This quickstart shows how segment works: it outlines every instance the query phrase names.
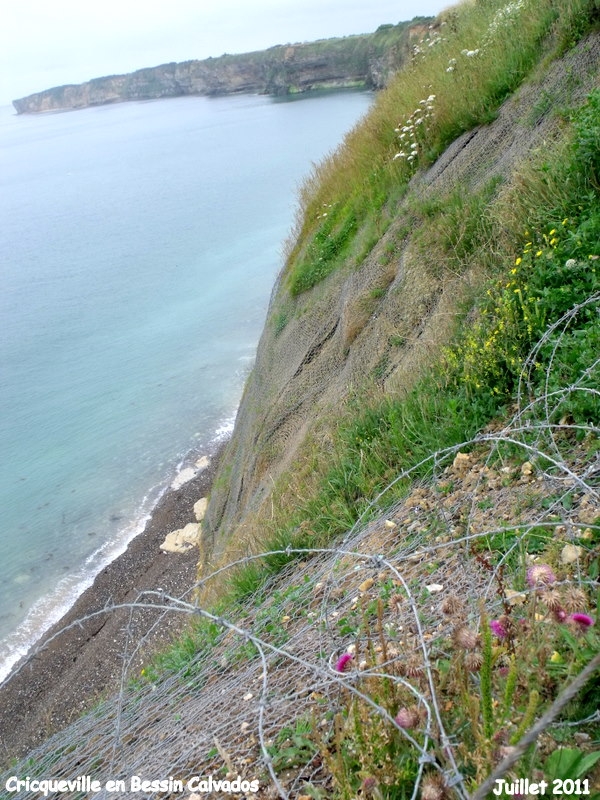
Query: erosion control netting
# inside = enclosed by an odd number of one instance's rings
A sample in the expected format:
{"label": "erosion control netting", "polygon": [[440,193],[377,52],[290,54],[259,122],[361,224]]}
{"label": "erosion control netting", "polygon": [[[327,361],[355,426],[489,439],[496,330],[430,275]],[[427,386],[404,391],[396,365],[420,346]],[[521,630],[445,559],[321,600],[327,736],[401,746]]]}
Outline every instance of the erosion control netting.
{"label": "erosion control netting", "polygon": [[[461,741],[466,731],[451,729],[452,709],[443,686],[441,665],[449,662],[457,631],[467,629],[480,640],[483,626],[507,613],[523,618],[540,590],[523,579],[525,569],[554,547],[559,591],[576,591],[591,604],[599,586],[590,566],[598,556],[600,460],[588,443],[600,430],[554,421],[576,393],[598,394],[587,381],[598,374],[599,360],[587,366],[578,383],[531,401],[527,377],[535,362],[535,349],[526,367],[514,415],[506,427],[486,430],[476,440],[430,455],[430,478],[412,484],[403,500],[387,507],[390,485],[373,502],[351,531],[334,548],[288,552],[297,558],[231,615],[213,616],[192,600],[161,596],[164,613],[196,615],[209,619],[212,641],[175,674],[162,679],[130,674],[128,665],[143,642],[130,642],[124,657],[121,691],[34,751],[2,777],[2,787],[10,775],[65,779],[88,775],[101,782],[123,779],[127,788],[117,796],[189,796],[195,792],[130,792],[130,778],[190,780],[194,776],[260,781],[257,797],[336,796],[333,775],[344,740],[361,733],[363,743],[395,735],[415,763],[409,794],[418,797],[426,775],[439,774],[451,796],[468,798],[463,765],[469,757]],[[563,707],[556,699],[565,686],[577,691],[600,657],[591,655],[564,677],[517,734],[526,745],[555,722]],[[498,752],[497,762],[500,777],[524,752],[517,746]],[[557,335],[556,346],[581,306],[566,315],[544,338]],[[482,692],[483,677],[474,666],[469,680],[469,694]],[[539,605],[529,621],[542,626],[556,625]],[[413,721],[404,728],[394,717],[401,707],[412,708]],[[131,606],[132,619],[148,600],[156,601],[156,593],[148,593]],[[205,579],[205,583],[227,581],[232,565]],[[38,792],[20,791],[19,798],[40,797]],[[591,723],[589,718],[568,723],[575,726]],[[583,306],[598,305],[598,295]],[[103,790],[93,797],[114,796]]]}
{"label": "erosion control netting", "polygon": [[[218,563],[229,533],[249,511],[268,514],[270,491],[279,474],[288,467],[315,416],[333,414],[350,392],[371,380],[392,393],[412,384],[422,367],[447,339],[462,300],[475,276],[468,274],[446,274],[436,262],[436,252],[424,252],[416,237],[411,201],[446,197],[458,189],[466,195],[499,180],[509,181],[521,162],[537,148],[551,147],[561,121],[547,109],[579,106],[598,81],[600,36],[594,34],[562,58],[550,64],[537,83],[526,84],[502,105],[495,121],[460,136],[426,173],[414,176],[407,197],[399,204],[394,221],[358,269],[339,269],[312,291],[292,299],[282,286],[275,292],[254,368],[246,386],[233,438],[223,461],[228,479],[214,488],[204,527],[204,559]],[[552,99],[545,112],[539,98]]]}

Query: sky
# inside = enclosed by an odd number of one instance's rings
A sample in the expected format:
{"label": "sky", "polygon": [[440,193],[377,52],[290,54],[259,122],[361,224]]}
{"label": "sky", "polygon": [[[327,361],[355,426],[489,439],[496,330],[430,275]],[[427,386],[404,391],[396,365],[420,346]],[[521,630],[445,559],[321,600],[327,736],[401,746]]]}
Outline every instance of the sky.
{"label": "sky", "polygon": [[7,105],[14,99],[58,85],[82,82],[99,76],[123,73],[164,63],[264,49],[270,46],[374,31],[380,24],[401,22],[419,15],[433,16],[450,4],[450,0],[284,0],[0,0],[0,105]]}

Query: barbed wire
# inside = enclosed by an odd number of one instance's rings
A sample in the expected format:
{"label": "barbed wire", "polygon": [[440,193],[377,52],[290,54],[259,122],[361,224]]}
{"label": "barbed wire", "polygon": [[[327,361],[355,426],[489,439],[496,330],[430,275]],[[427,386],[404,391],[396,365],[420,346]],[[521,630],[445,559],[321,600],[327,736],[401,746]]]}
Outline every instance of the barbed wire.
{"label": "barbed wire", "polygon": [[583,687],[585,684],[600,667],[600,653],[597,653],[581,671],[563,690],[550,707],[519,741],[512,752],[502,761],[471,797],[471,800],[483,800],[500,778],[507,773],[514,764],[523,756],[527,749],[550,724]]}
{"label": "barbed wire", "polygon": [[[141,592],[135,602],[110,605],[75,621],[36,647],[16,669],[21,670],[66,632],[99,616],[126,612],[121,674],[115,694],[33,751],[4,775],[70,776],[90,774],[104,781],[130,775],[186,776],[216,774],[251,775],[264,781],[256,797],[294,798],[309,785],[322,795],[333,790],[326,760],[336,745],[336,727],[349,707],[366,709],[409,748],[417,765],[410,800],[416,800],[427,772],[437,773],[449,791],[462,800],[482,800],[498,778],[510,771],[535,739],[550,726],[600,663],[596,654],[569,681],[542,716],[525,730],[510,757],[501,761],[471,795],[467,786],[458,739],[447,733],[437,663],[446,654],[456,622],[446,616],[438,599],[456,595],[464,604],[464,620],[475,621],[496,613],[507,600],[498,587],[504,566],[526,549],[527,540],[545,530],[555,535],[560,524],[565,545],[576,537],[580,553],[572,575],[557,583],[598,591],[598,579],[582,573],[579,563],[594,547],[575,533],[600,529],[588,516],[580,520],[577,503],[564,506],[565,494],[577,491],[600,517],[598,459],[591,451],[573,446],[572,435],[599,435],[598,426],[554,421],[566,398],[574,392],[599,393],[581,384],[600,363],[597,359],[565,390],[553,391],[547,374],[544,394],[533,398],[529,380],[541,346],[552,342],[551,370],[559,345],[552,337],[565,330],[581,309],[600,301],[600,293],[571,311],[545,333],[528,358],[517,396],[517,409],[503,429],[486,431],[470,440],[439,450],[398,475],[370,501],[337,547],[288,547],[245,556],[212,571],[179,598],[154,589]],[[196,652],[172,672],[139,674],[134,667],[162,617],[179,613],[212,626],[208,634],[197,633]],[[252,565],[277,557],[295,558],[227,614],[201,606],[198,592]],[[512,508],[523,492],[550,499],[546,509],[537,501],[499,521],[479,514],[480,490],[486,488],[493,474],[497,502]],[[423,724],[415,731],[401,725],[373,687],[391,685],[423,711]],[[511,445],[538,466],[535,476],[520,475],[519,466],[510,466],[506,486],[501,481],[502,450]],[[297,758],[286,755],[285,733],[303,720],[310,724],[310,743]],[[493,565],[472,556],[496,536],[513,536]],[[143,637],[135,638],[135,616],[149,609],[161,615]],[[393,492],[401,480],[413,480],[412,493],[399,499]],[[525,601],[536,594],[536,587],[519,587]],[[335,667],[344,652],[352,657],[343,671]],[[574,724],[585,725],[597,720],[597,712]],[[456,459],[468,450],[471,454],[461,465]],[[39,796],[34,792],[19,792],[19,798]],[[147,798],[166,794],[150,791]]]}
{"label": "barbed wire", "polygon": [[[424,765],[431,765],[441,771],[447,785],[461,787],[460,796],[468,797],[459,768],[451,757],[453,748],[449,738],[442,733],[440,739],[443,752],[449,756],[451,767],[449,771],[438,765],[429,751],[432,713],[439,725],[442,716],[436,708],[437,694],[431,668],[431,642],[427,641],[420,619],[422,613],[404,575],[392,561],[366,552],[328,548],[299,550],[288,549],[251,556],[248,560],[274,555],[296,555],[317,558],[326,556],[336,561],[342,558],[350,558],[361,564],[361,573],[385,566],[399,579],[405,589],[414,621],[418,624],[417,639],[423,651],[424,668],[428,677],[430,691],[428,696],[409,682],[390,671],[352,671],[338,675],[330,668],[294,654],[290,647],[277,646],[252,633],[250,628],[237,625],[190,602],[158,592],[144,592],[135,603],[118,605],[98,612],[90,617],[123,609],[134,610],[159,608],[168,613],[178,612],[204,617],[254,645],[260,657],[256,669],[262,682],[262,692],[257,708],[257,729],[263,762],[280,797],[290,796],[281,783],[269,752],[269,737],[273,735],[273,725],[268,723],[267,712],[272,703],[269,697],[269,674],[276,672],[270,660],[275,656],[282,657],[286,672],[293,663],[311,674],[310,688],[313,692],[317,686],[330,690],[335,685],[342,686],[351,694],[366,703],[392,726],[398,727],[391,715],[352,682],[358,678],[390,678],[408,688],[427,711],[428,720],[424,743],[420,744],[404,728],[397,728],[419,755],[419,771],[413,793],[416,798]],[[149,694],[133,692],[123,681],[114,706],[85,718],[51,740],[43,749],[53,763],[53,771],[60,769],[61,774],[73,774],[73,758],[53,760],[66,743],[81,742],[74,750],[79,772],[86,772],[85,761],[97,765],[102,759],[101,749],[97,747],[98,728],[104,723],[110,749],[106,776],[121,774],[127,765],[138,774],[145,761],[146,771],[152,765],[153,775],[160,766],[153,751],[139,764],[129,761],[125,746],[132,723],[129,704],[139,705],[133,724],[144,725],[144,711],[155,717],[176,703],[181,692],[181,676],[176,675],[151,690]],[[169,761],[173,754],[169,749],[162,754],[164,774],[172,774],[177,760]],[[85,744],[91,731],[90,725],[96,736],[91,752],[85,753]],[[37,762],[38,770],[43,768],[44,759],[39,749],[29,756]],[[299,694],[293,692],[290,705],[297,705]],[[275,729],[280,729],[288,720],[279,718]],[[144,598],[160,598],[160,603],[144,602]],[[227,741],[221,730],[218,741]],[[151,701],[145,709],[144,697]],[[167,729],[169,722],[165,716],[163,723]],[[322,679],[320,684],[315,684],[315,678]]]}

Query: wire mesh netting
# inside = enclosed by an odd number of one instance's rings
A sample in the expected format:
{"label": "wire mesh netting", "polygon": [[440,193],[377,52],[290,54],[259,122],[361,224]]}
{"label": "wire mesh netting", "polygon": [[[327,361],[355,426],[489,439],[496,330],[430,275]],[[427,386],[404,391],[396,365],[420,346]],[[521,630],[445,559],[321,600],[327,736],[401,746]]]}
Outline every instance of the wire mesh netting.
{"label": "wire mesh netting", "polygon": [[[15,764],[2,777],[2,797],[39,798],[40,788],[15,787],[10,776],[72,780],[85,775],[99,782],[94,797],[222,796],[207,778],[228,782],[231,795],[262,797],[333,797],[352,769],[364,797],[371,777],[385,784],[393,768],[407,798],[416,798],[432,775],[455,797],[480,799],[489,788],[484,779],[508,774],[530,745],[544,748],[543,737],[598,666],[597,639],[576,626],[594,626],[588,612],[597,604],[600,459],[590,443],[599,434],[598,424],[572,425],[565,410],[573,396],[597,396],[598,359],[585,364],[577,381],[557,390],[548,381],[541,397],[531,390],[539,347],[551,348],[548,377],[568,327],[584,308],[598,308],[597,294],[553,325],[526,362],[513,415],[505,425],[488,428],[474,440],[437,452],[386,487],[336,546],[253,555],[205,576],[196,591],[179,598],[149,591],[127,606],[129,632],[147,608],[189,616],[195,649],[178,667],[159,674],[150,667],[139,672],[139,654],[145,643],[129,635],[119,691]],[[424,358],[432,341],[442,339],[460,280],[440,284],[410,243],[402,242],[390,267],[377,248],[359,273],[339,275],[336,286],[276,335],[267,331],[242,406],[257,412],[241,414],[227,486],[216,488],[207,525],[207,551],[219,549],[209,538],[220,524],[231,529],[238,515],[260,505],[268,494],[269,465],[286,466],[317,405],[335,405],[360,376],[380,365],[381,384],[390,390]],[[551,133],[557,120],[530,118],[535,86],[509,101],[486,131],[464,136],[420,180],[422,193],[482,184],[496,175],[507,176],[514,165]],[[596,84],[600,37],[594,36],[551,67],[544,84],[557,103],[583,96]],[[236,607],[219,613],[200,603],[203,591],[252,565],[278,561],[290,563]],[[526,673],[529,652],[539,660],[528,666],[550,677],[535,706],[531,686],[520,686],[515,663]],[[374,314],[363,314],[357,300],[389,283],[390,288]],[[539,582],[527,580],[528,571],[550,551],[557,575],[538,570]],[[514,720],[501,705],[521,690],[528,698]],[[597,710],[585,718],[567,720],[576,729],[600,721]],[[565,640],[575,655],[565,664],[557,642]],[[401,481],[410,486],[401,500],[390,500]],[[492,718],[503,734],[495,741],[489,731]],[[146,788],[132,786],[132,775],[150,781]],[[490,621],[495,622],[498,642],[489,643]],[[89,796],[85,787],[74,787],[71,796]],[[377,755],[396,753],[392,766]],[[407,335],[402,349],[390,336]],[[493,677],[481,671],[486,664],[495,666]],[[582,735],[582,751],[594,745]],[[43,658],[43,647],[29,656]],[[111,790],[108,781],[124,781]]]}
{"label": "wire mesh netting", "polygon": [[[348,741],[367,750],[377,741],[397,740],[395,753],[409,753],[413,765],[408,796],[417,797],[427,776],[438,775],[446,790],[466,799],[474,778],[465,744],[472,734],[454,728],[456,697],[484,696],[485,631],[492,619],[505,630],[507,643],[494,663],[495,673],[510,672],[511,659],[536,640],[552,642],[560,629],[575,631],[558,611],[593,607],[599,584],[591,566],[598,558],[600,459],[588,442],[600,429],[557,422],[568,399],[579,393],[599,395],[586,381],[600,369],[600,359],[587,365],[580,379],[566,389],[530,399],[527,369],[536,363],[537,345],[527,362],[514,415],[505,427],[487,430],[474,440],[430,455],[430,478],[413,483],[401,501],[386,505],[393,483],[377,496],[338,546],[251,555],[204,578],[201,588],[228,580],[232,571],[278,557],[292,562],[242,602],[222,615],[203,607],[194,594],[179,599],[156,592],[143,593],[129,608],[131,626],[148,605],[201,620],[203,638],[197,638],[197,652],[176,670],[162,675],[132,667],[142,642],[131,639],[124,654],[120,691],[28,755],[1,778],[3,787],[12,776],[71,779],[91,775],[101,788],[93,796],[112,797],[109,781],[123,781],[118,796],[222,796],[210,781],[226,781],[231,795],[264,797],[333,796],[342,761],[353,757]],[[501,723],[515,740],[512,748],[503,747],[504,738],[492,743],[485,774],[494,763],[501,776],[554,721],[599,662],[599,655],[588,650],[585,655],[549,688],[534,716]],[[562,335],[583,308],[599,306],[596,295],[564,316],[543,338],[558,349]],[[539,557],[552,549],[559,568],[551,581]],[[461,673],[467,695],[457,695],[453,680]],[[576,726],[600,721],[597,714],[568,724]],[[131,782],[133,777],[149,781],[145,791]],[[530,569],[537,565],[540,581],[529,581]],[[22,787],[19,798],[40,796]],[[507,446],[521,453],[520,459],[506,453]],[[393,482],[411,478],[412,469]]]}
{"label": "wire mesh netting", "polygon": [[551,148],[561,125],[558,115],[534,112],[540,101],[540,91],[556,107],[577,107],[597,84],[600,58],[600,36],[592,35],[563,57],[551,63],[538,80],[524,86],[500,107],[497,119],[458,138],[427,172],[415,174],[406,198],[398,203],[393,222],[357,269],[342,269],[329,276],[326,287],[292,301],[282,286],[274,289],[268,322],[259,345],[256,363],[245,388],[233,438],[224,458],[228,480],[214,488],[203,531],[205,560],[219,559],[228,538],[243,516],[247,527],[249,514],[267,515],[273,481],[288,467],[306,434],[310,419],[333,412],[357,386],[363,386],[366,376],[386,392],[400,392],[410,385],[450,335],[461,300],[467,297],[476,274],[441,274],[435,263],[440,254],[422,249],[414,232],[420,225],[411,208],[411,202],[446,199],[458,189],[464,196],[496,182],[511,181],[511,175],[535,149]]}

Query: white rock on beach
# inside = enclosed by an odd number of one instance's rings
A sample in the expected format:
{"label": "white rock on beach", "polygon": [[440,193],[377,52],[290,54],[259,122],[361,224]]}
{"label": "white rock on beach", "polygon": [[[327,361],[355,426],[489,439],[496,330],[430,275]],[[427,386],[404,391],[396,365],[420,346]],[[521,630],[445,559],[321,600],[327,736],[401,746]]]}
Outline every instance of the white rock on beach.
{"label": "white rock on beach", "polygon": [[199,523],[189,523],[182,529],[176,530],[168,534],[164,542],[160,545],[160,549],[169,553],[184,553],[193,547],[199,545],[199,534],[200,528]]}
{"label": "white rock on beach", "polygon": [[210,458],[207,456],[203,456],[195,462],[195,466],[197,471],[201,471],[207,468],[210,464]]}
{"label": "white rock on beach", "polygon": [[198,522],[201,522],[204,518],[208,502],[208,497],[203,497],[197,501],[194,505],[193,509],[195,517]]}
{"label": "white rock on beach", "polygon": [[176,476],[171,485],[171,488],[175,490],[180,488],[186,483],[195,477],[197,470],[193,468],[189,467],[184,469]]}

